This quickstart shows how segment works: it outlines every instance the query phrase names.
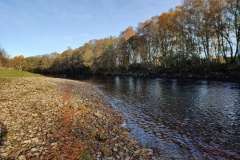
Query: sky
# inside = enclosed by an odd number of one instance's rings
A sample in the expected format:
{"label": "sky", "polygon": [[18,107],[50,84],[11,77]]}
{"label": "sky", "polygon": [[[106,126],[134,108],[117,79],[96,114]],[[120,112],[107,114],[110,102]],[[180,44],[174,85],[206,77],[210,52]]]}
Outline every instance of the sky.
{"label": "sky", "polygon": [[70,47],[74,49],[79,47],[91,40],[96,39],[100,39],[111,36],[118,37],[121,31],[125,30],[127,27],[132,26],[136,28],[140,22],[144,22],[152,17],[168,11],[169,9],[181,4],[182,0],[0,0],[0,46],[5,49],[8,55],[12,57],[20,55],[26,57],[47,54],[54,52],[61,53]]}

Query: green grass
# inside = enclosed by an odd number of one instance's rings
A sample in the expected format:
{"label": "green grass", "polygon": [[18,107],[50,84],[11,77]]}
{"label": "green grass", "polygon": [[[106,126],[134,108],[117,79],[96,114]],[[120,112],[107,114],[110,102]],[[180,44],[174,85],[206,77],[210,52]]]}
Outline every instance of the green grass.
{"label": "green grass", "polygon": [[8,69],[0,69],[0,82],[5,81],[7,81],[13,78],[22,77],[32,77],[41,76],[41,75],[28,72],[16,70]]}
{"label": "green grass", "polygon": [[86,160],[93,160],[92,156],[91,155],[90,151],[85,150],[81,150],[79,153],[79,159]]}

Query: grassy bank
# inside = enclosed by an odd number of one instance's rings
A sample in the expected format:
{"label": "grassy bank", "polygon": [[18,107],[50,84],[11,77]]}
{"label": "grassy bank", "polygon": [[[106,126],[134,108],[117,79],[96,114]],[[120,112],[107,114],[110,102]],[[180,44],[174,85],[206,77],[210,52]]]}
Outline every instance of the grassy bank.
{"label": "grassy bank", "polygon": [[28,72],[24,71],[15,70],[11,69],[8,69],[0,68],[0,82],[4,82],[9,80],[13,78],[24,77],[32,77],[41,76],[41,75]]}

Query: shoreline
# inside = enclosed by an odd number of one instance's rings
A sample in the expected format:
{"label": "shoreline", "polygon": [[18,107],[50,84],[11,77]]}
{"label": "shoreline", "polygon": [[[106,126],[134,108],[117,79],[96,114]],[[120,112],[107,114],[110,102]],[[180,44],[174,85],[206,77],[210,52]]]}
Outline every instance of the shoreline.
{"label": "shoreline", "polygon": [[86,74],[72,73],[65,74],[67,73],[48,73],[42,74],[48,77],[57,77],[75,79],[76,77],[80,77],[97,76],[126,76],[139,77],[160,78],[178,79],[199,80],[219,81],[228,82],[233,82],[240,83],[240,68],[236,68],[236,69],[222,69],[199,70],[175,71],[177,72],[172,71],[158,72],[160,71],[148,72],[140,72],[136,73],[130,72],[105,72],[96,74],[90,73]]}
{"label": "shoreline", "polygon": [[235,71],[235,70],[233,71],[225,71],[227,72],[219,71],[215,71],[197,72],[192,71],[182,72],[176,72],[170,73],[172,72],[154,73],[131,73],[107,73],[101,75],[121,76],[125,76],[142,77],[152,77],[161,78],[180,79],[201,80],[208,80],[229,82],[233,82],[240,83],[240,71]]}
{"label": "shoreline", "polygon": [[104,97],[94,90],[92,86],[86,83],[72,80],[44,77],[31,77],[29,78],[15,78],[6,83],[0,83],[0,105],[2,114],[0,116],[1,137],[0,138],[0,159],[21,159],[21,160],[33,158],[40,159],[99,159],[103,158],[108,159],[155,159],[154,155],[159,157],[159,153],[148,151],[132,140],[126,128],[123,127],[124,118],[108,104]]}

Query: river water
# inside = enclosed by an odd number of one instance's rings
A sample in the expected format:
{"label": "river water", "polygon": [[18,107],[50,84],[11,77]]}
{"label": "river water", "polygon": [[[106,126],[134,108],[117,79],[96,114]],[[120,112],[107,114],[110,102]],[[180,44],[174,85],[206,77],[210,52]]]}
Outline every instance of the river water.
{"label": "river water", "polygon": [[151,78],[138,78],[130,77],[117,76],[113,77],[93,77],[83,80],[93,85],[107,100],[112,106],[116,110],[124,115],[126,120],[126,127],[130,129],[130,133],[132,137],[145,147],[150,148],[159,149],[161,152],[160,158],[165,159],[240,159],[240,93],[239,84],[235,83],[220,82],[214,81],[197,81],[169,79]]}

